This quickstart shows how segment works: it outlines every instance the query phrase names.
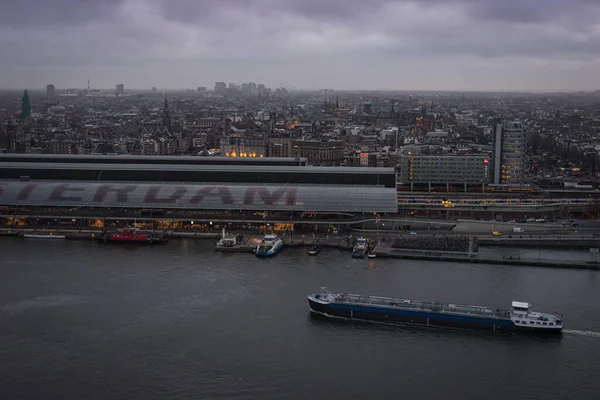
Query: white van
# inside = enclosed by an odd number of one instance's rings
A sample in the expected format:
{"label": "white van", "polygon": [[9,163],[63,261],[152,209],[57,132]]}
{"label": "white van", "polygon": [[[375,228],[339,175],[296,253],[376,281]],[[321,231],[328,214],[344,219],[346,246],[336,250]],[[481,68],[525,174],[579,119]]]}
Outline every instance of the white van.
{"label": "white van", "polygon": [[514,227],[513,229],[513,233],[522,233],[525,231],[522,228],[518,227]]}

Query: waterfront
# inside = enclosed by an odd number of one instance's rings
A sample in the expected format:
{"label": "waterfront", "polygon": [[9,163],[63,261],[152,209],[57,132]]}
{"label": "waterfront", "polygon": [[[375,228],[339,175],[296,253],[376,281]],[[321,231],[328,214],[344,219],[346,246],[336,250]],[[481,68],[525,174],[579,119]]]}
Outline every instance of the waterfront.
{"label": "waterfront", "polygon": [[[174,240],[165,246],[107,246],[91,241],[29,241],[2,237],[0,279],[0,391],[8,398],[162,399],[167,398],[253,398],[270,399],[318,397],[343,398],[443,398],[450,392],[464,398],[533,398],[596,399],[600,388],[594,376],[600,365],[597,353],[600,348],[600,284],[597,272],[387,259],[352,260],[348,252],[326,248],[316,257],[308,257],[306,248],[286,249],[272,259],[259,259],[251,254],[221,254],[213,251],[214,241]],[[305,295],[322,287],[361,293],[504,307],[512,300],[530,301],[540,311],[564,313],[566,330],[561,339],[497,335],[491,333],[388,326],[323,319],[310,315]],[[568,258],[575,253],[541,251],[541,258]]]}

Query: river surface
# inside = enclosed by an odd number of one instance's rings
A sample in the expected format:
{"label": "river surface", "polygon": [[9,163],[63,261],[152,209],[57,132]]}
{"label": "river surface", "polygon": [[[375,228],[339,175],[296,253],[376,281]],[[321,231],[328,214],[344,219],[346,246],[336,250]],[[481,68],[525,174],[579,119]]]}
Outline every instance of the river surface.
{"label": "river surface", "polygon": [[[213,241],[174,240],[163,246],[122,246],[83,241],[40,241],[17,238],[0,238],[0,399],[298,399],[309,398],[332,399],[599,399],[600,387],[600,272],[490,265],[376,259],[352,260],[348,252],[326,249],[314,258],[307,255],[306,249],[285,249],[273,259],[259,259],[250,254],[222,254],[212,251]],[[502,307],[508,307],[512,300],[530,301],[537,310],[564,313],[566,332],[558,339],[473,331],[407,327],[329,319],[310,315],[306,295],[323,286],[331,290]]]}

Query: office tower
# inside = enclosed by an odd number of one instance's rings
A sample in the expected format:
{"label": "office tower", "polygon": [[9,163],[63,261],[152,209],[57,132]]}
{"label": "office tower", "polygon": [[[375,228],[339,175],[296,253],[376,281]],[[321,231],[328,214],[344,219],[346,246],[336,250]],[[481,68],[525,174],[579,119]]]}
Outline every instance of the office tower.
{"label": "office tower", "polygon": [[257,84],[254,82],[250,82],[249,85],[249,94],[252,96],[256,96],[257,94]]}
{"label": "office tower", "polygon": [[215,82],[214,92],[218,94],[225,94],[226,92],[226,83],[224,82]]}
{"label": "office tower", "polygon": [[124,88],[124,84],[117,84],[116,87],[116,95],[124,95],[125,91]]}
{"label": "office tower", "polygon": [[54,100],[56,96],[55,86],[51,84],[48,84],[46,90],[46,99],[49,100]]}
{"label": "office tower", "polygon": [[525,154],[527,146],[525,130],[522,123],[518,121],[497,121],[494,132],[493,143],[493,175],[495,184],[514,184],[523,183],[523,177],[525,169]]}
{"label": "office tower", "polygon": [[266,94],[266,88],[264,84],[258,84],[257,87],[257,91],[258,95],[263,96],[267,95]]}

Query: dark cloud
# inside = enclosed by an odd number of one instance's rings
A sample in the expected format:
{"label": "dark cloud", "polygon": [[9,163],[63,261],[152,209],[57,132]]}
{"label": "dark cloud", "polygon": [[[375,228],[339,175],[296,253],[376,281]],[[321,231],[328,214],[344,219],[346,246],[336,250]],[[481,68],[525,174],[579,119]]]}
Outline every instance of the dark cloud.
{"label": "dark cloud", "polygon": [[[416,76],[427,68],[413,69],[412,65],[426,59],[442,71],[446,65],[467,59],[490,70],[510,58],[512,74],[528,71],[532,60],[548,69],[546,76],[563,73],[568,67],[555,67],[554,61],[563,60],[582,68],[595,64],[600,56],[600,0],[275,0],[12,0],[0,0],[0,69],[14,71],[20,66],[42,70],[61,67],[102,68],[114,72],[136,67],[140,78],[169,64],[178,70],[176,79],[193,78],[205,74],[209,82],[215,79],[204,66],[211,65],[212,71],[226,70],[229,75],[261,74],[300,82],[310,79],[335,79],[337,83],[347,78],[349,87],[369,69],[382,68],[374,77],[389,82],[404,72]],[[338,72],[328,75],[323,68]]]}
{"label": "dark cloud", "polygon": [[114,10],[123,0],[0,0],[0,24],[8,27],[28,29],[42,29],[49,26],[65,26],[63,25],[75,26],[98,20],[106,19],[110,19]]}
{"label": "dark cloud", "polygon": [[287,15],[309,18],[321,21],[337,21],[347,19],[352,19],[369,14],[383,6],[396,1],[390,0],[367,0],[363,1],[351,0],[329,0],[325,1],[319,0],[206,0],[202,1],[188,0],[178,0],[176,8],[170,0],[158,0],[166,16],[181,21],[207,21],[215,18],[226,21],[229,13],[233,11],[247,13],[249,19],[256,15],[268,16]]}
{"label": "dark cloud", "polygon": [[570,20],[589,21],[592,16],[597,17],[600,13],[600,6],[597,1],[587,0],[505,0],[498,1],[494,0],[471,1],[467,0],[466,3],[471,11],[473,16],[487,20],[494,20],[511,23],[555,23],[560,24]]}

